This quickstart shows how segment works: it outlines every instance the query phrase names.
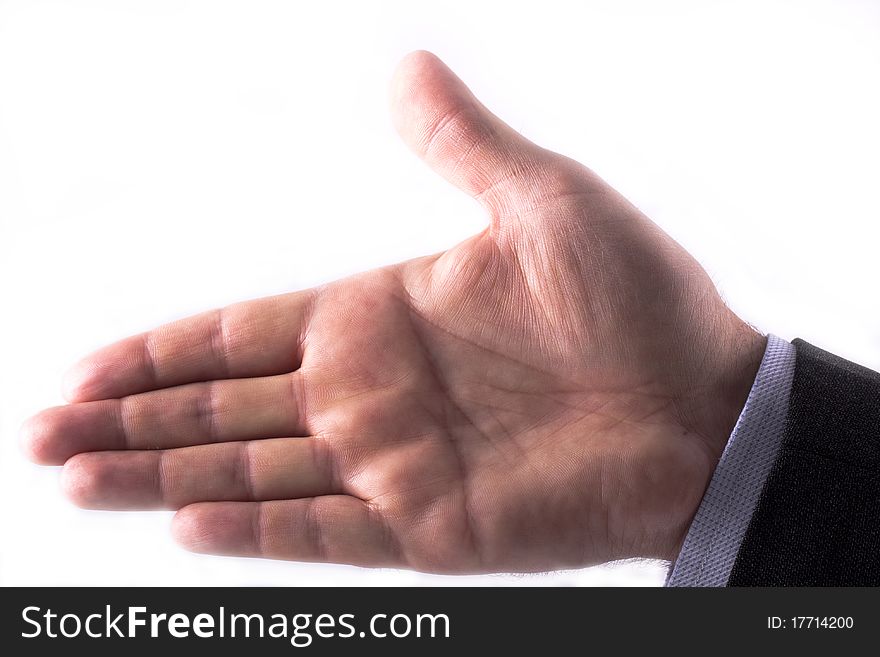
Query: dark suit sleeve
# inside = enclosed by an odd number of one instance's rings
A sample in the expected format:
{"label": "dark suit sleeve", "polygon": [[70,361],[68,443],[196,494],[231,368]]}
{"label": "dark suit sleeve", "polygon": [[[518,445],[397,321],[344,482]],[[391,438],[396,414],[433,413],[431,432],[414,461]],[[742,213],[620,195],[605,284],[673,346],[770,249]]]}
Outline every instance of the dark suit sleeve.
{"label": "dark suit sleeve", "polygon": [[796,357],[787,417],[780,447],[735,559],[728,583],[732,586],[880,585],[880,374],[840,358],[798,339],[794,341]]}

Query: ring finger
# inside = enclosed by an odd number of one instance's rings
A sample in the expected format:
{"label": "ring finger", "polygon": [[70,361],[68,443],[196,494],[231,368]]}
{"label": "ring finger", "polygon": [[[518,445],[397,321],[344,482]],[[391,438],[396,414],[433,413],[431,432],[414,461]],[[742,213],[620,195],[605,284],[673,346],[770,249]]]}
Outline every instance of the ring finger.
{"label": "ring finger", "polygon": [[83,508],[112,510],[155,509],[160,508],[177,509],[195,502],[214,501],[255,501],[298,498],[341,493],[341,487],[335,479],[330,452],[324,440],[314,437],[257,440],[193,446],[167,450],[86,452],[68,459],[62,471],[62,486],[72,501]]}

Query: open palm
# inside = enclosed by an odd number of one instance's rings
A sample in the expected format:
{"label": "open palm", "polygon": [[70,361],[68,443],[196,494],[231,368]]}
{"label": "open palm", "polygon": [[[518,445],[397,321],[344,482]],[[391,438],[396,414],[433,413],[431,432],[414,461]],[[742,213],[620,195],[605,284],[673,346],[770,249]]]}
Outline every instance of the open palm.
{"label": "open palm", "polygon": [[584,565],[632,556],[672,557],[695,511],[756,371],[763,339],[725,307],[705,273],[687,253],[588,170],[529,142],[488,112],[438,59],[420,51],[405,59],[394,81],[394,117],[404,139],[438,172],[483,203],[491,218],[487,230],[447,251],[305,291],[234,305],[160,328],[105,348],[76,366],[66,383],[70,405],[46,410],[27,423],[28,450],[38,463],[64,464],[63,485],[74,501],[88,508],[176,508],[174,531],[183,544],[197,551],[450,572],[531,571]]}

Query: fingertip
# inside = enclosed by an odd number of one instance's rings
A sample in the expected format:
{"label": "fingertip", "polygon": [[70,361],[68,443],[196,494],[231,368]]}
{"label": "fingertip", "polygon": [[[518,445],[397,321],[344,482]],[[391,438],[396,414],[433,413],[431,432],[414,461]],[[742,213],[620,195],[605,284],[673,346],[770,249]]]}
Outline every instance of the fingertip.
{"label": "fingertip", "polygon": [[65,400],[72,403],[76,402],[87,401],[91,399],[89,392],[91,382],[94,378],[94,372],[95,368],[87,361],[80,361],[75,364],[63,375],[62,382],[62,395]]}
{"label": "fingertip", "polygon": [[209,532],[205,529],[210,525],[205,520],[204,506],[200,504],[192,504],[179,509],[173,516],[170,529],[172,537],[180,546],[189,551],[200,553],[210,552],[209,546],[211,542]]}
{"label": "fingertip", "polygon": [[439,57],[432,52],[422,49],[417,49],[408,53],[401,58],[396,69],[396,77],[402,73],[407,72],[415,68],[427,66],[434,66],[438,63],[442,63]]}
{"label": "fingertip", "polygon": [[439,67],[448,68],[436,54],[426,50],[420,49],[409,52],[403,57],[398,64],[396,71],[395,78],[398,79],[402,76],[423,74]]}
{"label": "fingertip", "polygon": [[194,509],[195,505],[190,505],[177,510],[173,515],[170,528],[171,534],[174,540],[182,547],[188,550],[193,550],[193,546],[197,541],[197,513]]}
{"label": "fingertip", "polygon": [[440,58],[427,50],[416,50],[403,57],[396,68],[392,81],[390,98],[391,102],[392,119],[399,133],[409,142],[413,126],[427,107],[448,94],[450,82],[458,79]]}
{"label": "fingertip", "polygon": [[59,456],[56,449],[58,428],[54,418],[53,408],[27,419],[21,426],[18,435],[19,448],[26,457],[33,462],[40,465],[60,465],[64,462]]}
{"label": "fingertip", "polygon": [[45,431],[38,419],[37,415],[24,421],[20,427],[18,434],[18,446],[23,455],[31,461],[41,465],[48,465],[45,460],[43,455],[45,450],[43,443],[45,442]]}
{"label": "fingertip", "polygon": [[76,506],[86,509],[95,508],[96,494],[100,487],[101,481],[100,469],[89,466],[88,458],[79,454],[71,457],[63,465],[60,478],[60,487],[65,497]]}
{"label": "fingertip", "polygon": [[208,554],[240,554],[242,545],[247,543],[251,529],[250,524],[242,522],[241,507],[235,503],[209,502],[191,504],[180,509],[174,515],[171,525],[171,533],[174,540],[184,548],[192,552]]}

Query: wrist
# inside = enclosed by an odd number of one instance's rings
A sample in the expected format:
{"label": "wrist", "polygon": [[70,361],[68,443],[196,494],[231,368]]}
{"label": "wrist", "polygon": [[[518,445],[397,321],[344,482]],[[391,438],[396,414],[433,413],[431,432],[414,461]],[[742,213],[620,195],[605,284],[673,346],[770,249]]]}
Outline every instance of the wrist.
{"label": "wrist", "polygon": [[718,342],[715,365],[711,370],[711,378],[691,400],[688,416],[683,424],[687,430],[697,437],[706,450],[708,468],[694,469],[690,486],[692,490],[691,503],[672,526],[666,558],[673,562],[677,557],[692,522],[745,405],[761,364],[767,345],[767,337],[731,314],[731,329]]}
{"label": "wrist", "polygon": [[735,325],[723,346],[719,351],[719,362],[707,390],[702,407],[702,424],[695,430],[705,440],[717,463],[727,444],[745,405],[761,364],[767,345],[767,337],[734,316]]}

